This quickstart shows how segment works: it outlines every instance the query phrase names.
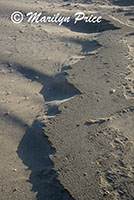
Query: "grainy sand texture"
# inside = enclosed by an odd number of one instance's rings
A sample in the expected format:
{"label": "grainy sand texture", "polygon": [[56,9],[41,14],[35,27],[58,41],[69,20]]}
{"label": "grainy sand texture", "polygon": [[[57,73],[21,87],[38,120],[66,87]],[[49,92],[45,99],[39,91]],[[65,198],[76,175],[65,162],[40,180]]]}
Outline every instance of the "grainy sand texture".
{"label": "grainy sand texture", "polygon": [[[128,0],[18,0],[0,0],[0,121],[0,200],[134,200],[134,0]],[[64,17],[65,21],[60,25],[58,23],[52,23],[49,18],[47,22],[29,23],[27,13],[31,12],[36,13],[51,17],[56,15]],[[75,13],[81,13],[88,17],[92,15],[103,17],[100,23],[86,22],[82,20],[75,24]],[[12,16],[15,11],[21,12],[23,17],[22,22],[18,23],[20,15]],[[16,19],[16,23],[12,22]]]}

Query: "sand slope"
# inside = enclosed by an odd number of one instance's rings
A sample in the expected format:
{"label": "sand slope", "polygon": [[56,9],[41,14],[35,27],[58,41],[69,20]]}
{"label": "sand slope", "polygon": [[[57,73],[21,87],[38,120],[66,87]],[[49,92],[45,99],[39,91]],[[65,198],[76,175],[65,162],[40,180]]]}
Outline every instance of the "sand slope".
{"label": "sand slope", "polygon": [[[0,200],[21,200],[25,199],[36,200],[89,200],[93,199],[98,200],[134,199],[134,141],[133,120],[134,104],[133,100],[134,96],[134,85],[133,66],[134,56],[133,52],[134,44],[134,5],[132,1],[95,1],[49,1],[33,1],[1,0],[0,5],[0,84],[0,92],[1,96],[0,105],[0,137],[1,141],[0,150],[0,157],[1,161],[0,170]],[[58,12],[71,16],[79,10],[88,14],[95,13],[103,16],[103,20],[101,24],[97,25],[87,24],[80,22],[76,26],[72,23],[66,24],[62,26],[51,24],[29,24],[25,21],[20,24],[13,24],[10,19],[11,13],[17,10],[26,13],[32,11],[45,12],[48,16]]]}

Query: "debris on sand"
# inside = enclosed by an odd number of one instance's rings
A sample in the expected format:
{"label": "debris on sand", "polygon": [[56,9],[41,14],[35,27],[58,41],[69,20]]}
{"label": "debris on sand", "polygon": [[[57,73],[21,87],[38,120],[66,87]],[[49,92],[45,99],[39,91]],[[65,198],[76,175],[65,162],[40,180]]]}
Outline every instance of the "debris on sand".
{"label": "debris on sand", "polygon": [[86,121],[85,125],[99,124],[106,122],[112,119],[110,118],[112,117],[107,117],[109,118],[104,118],[94,119],[90,119]]}

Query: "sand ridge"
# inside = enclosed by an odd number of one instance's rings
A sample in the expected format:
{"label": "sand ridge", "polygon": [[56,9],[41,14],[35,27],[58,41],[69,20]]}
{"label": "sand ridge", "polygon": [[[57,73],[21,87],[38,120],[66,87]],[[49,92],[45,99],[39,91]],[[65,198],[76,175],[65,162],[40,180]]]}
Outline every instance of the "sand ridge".
{"label": "sand ridge", "polygon": [[[1,186],[0,199],[5,200],[13,199],[18,200],[28,199],[39,200],[62,200],[115,199],[134,199],[133,186],[134,171],[133,156],[134,149],[133,142],[133,113],[134,109],[133,98],[133,1],[125,2],[120,0],[112,1],[56,1],[18,1],[14,0],[10,1],[1,1],[0,18],[1,29],[0,32],[0,42],[1,46],[0,61],[0,69],[1,85],[0,89],[1,99],[0,129],[1,147],[0,188]],[[92,10],[96,13],[104,14],[102,23],[98,25],[87,24],[80,22],[76,26],[72,23],[65,24],[61,26],[49,24],[28,24],[25,22],[19,25],[12,24],[9,18],[10,14],[17,9],[26,13],[35,9],[50,14],[57,12],[62,12],[71,16],[75,11],[81,11],[90,14]]]}

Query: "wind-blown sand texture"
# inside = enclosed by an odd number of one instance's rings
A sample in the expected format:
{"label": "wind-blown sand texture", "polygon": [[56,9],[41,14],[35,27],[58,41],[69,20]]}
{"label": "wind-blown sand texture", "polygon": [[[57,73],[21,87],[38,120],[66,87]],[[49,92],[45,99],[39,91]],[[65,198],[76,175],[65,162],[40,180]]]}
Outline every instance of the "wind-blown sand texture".
{"label": "wind-blown sand texture", "polygon": [[[53,0],[0,0],[0,117],[0,196],[0,200],[120,200],[130,200],[134,199],[134,73],[134,0],[78,0]],[[32,11],[43,12],[48,15],[59,13],[70,16],[79,11],[89,14],[93,13],[101,15],[103,18],[102,23],[95,25],[82,22],[75,25],[72,23],[65,23],[61,26],[49,23],[45,24],[29,24],[25,21],[20,24],[14,24],[10,19],[11,14],[16,10],[26,13]]]}

